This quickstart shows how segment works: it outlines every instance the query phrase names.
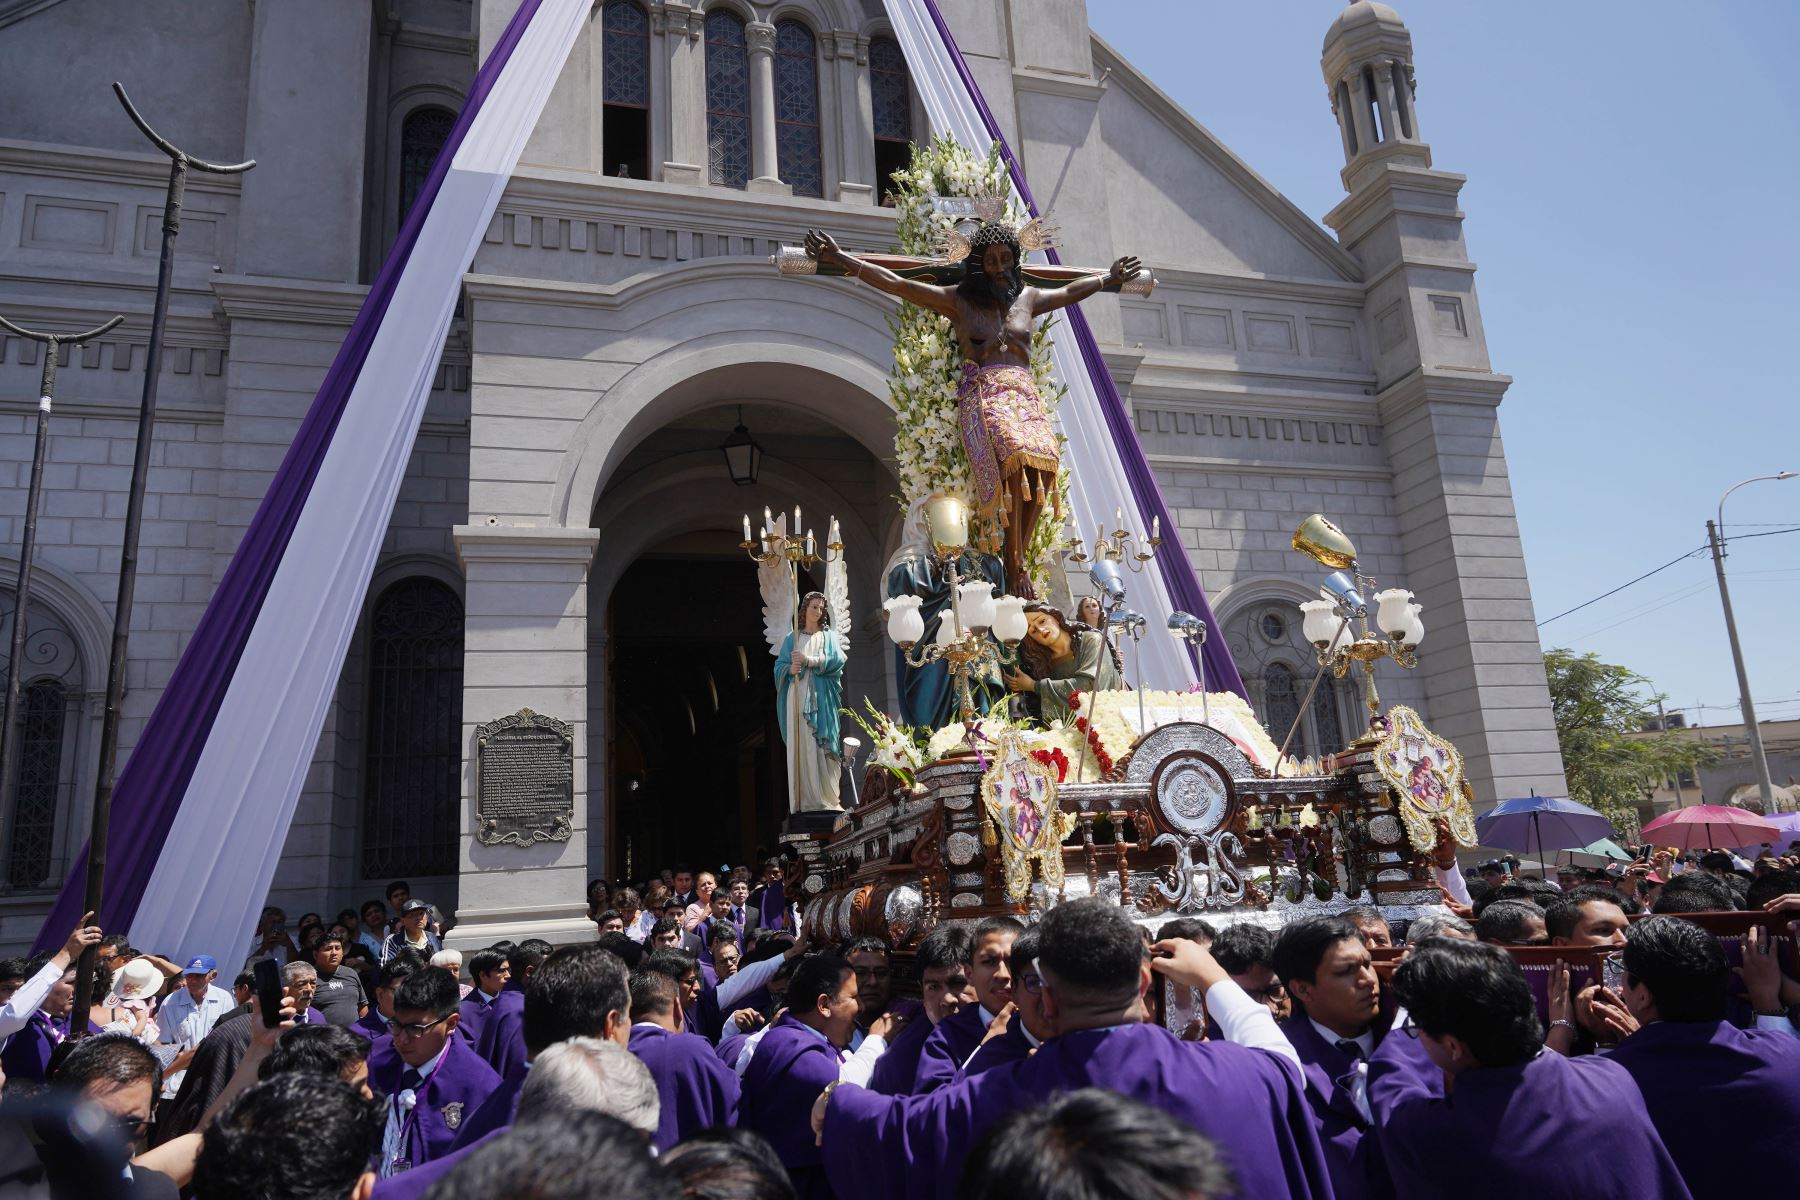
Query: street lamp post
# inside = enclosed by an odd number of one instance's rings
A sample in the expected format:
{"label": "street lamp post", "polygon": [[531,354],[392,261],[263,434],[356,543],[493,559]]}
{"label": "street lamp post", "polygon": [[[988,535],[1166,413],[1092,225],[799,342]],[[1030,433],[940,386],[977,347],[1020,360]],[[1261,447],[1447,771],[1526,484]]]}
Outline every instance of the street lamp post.
{"label": "street lamp post", "polygon": [[1731,493],[1749,483],[1767,480],[1780,481],[1796,477],[1794,470],[1744,479],[1726,490],[1719,502],[1716,522],[1707,522],[1707,529],[1740,696],[1741,714],[1756,772],[1765,817],[1774,814],[1773,787],[1755,712],[1751,689],[1730,599],[1724,563],[1725,541],[1723,518],[1724,503]]}

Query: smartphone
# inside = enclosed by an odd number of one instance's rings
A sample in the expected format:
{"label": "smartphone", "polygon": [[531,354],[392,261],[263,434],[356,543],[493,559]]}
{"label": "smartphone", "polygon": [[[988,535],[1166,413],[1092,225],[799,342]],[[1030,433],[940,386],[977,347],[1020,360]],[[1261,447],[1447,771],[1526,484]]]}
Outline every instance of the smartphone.
{"label": "smartphone", "polygon": [[253,964],[254,988],[263,1022],[266,1027],[277,1027],[283,1018],[281,1012],[284,996],[280,969],[271,958],[263,958]]}
{"label": "smartphone", "polygon": [[1636,856],[1639,861],[1650,862],[1654,847],[1649,843],[1638,846]]}

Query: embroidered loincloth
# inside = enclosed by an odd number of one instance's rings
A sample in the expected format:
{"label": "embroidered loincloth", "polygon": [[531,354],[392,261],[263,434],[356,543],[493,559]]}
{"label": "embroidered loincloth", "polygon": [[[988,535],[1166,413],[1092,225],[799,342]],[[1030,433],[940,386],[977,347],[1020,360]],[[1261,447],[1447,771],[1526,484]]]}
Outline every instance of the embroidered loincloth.
{"label": "embroidered loincloth", "polygon": [[1000,487],[1026,471],[1047,472],[1053,488],[1059,461],[1056,436],[1028,368],[1012,365],[986,366],[964,363],[958,389],[960,434],[969,460],[978,505],[989,506]]}

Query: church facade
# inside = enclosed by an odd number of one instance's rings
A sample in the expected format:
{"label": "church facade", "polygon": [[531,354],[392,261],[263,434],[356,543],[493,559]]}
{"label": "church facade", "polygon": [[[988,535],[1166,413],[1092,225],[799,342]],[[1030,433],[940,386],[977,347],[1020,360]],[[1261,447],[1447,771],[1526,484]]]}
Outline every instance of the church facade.
{"label": "church facade", "polygon": [[[271,896],[291,914],[356,905],[395,878],[482,930],[573,932],[587,879],[640,876],[676,858],[737,863],[770,844],[785,804],[770,657],[740,516],[801,506],[811,523],[841,522],[856,616],[845,702],[891,707],[895,665],[879,621],[883,567],[898,545],[887,300],[843,283],[777,277],[768,256],[818,226],[855,251],[894,245],[886,179],[930,129],[878,0],[599,0],[479,249]],[[1480,802],[1564,788],[1497,418],[1509,380],[1490,366],[1456,198],[1463,177],[1435,168],[1414,104],[1412,42],[1391,8],[1360,0],[1329,29],[1321,64],[1344,149],[1345,201],[1315,223],[1090,30],[1082,2],[944,0],[941,7],[1074,263],[1138,254],[1160,279],[1153,296],[1094,299],[1086,309],[1258,711],[1305,756],[1339,749],[1364,723],[1358,690],[1330,683],[1301,711],[1314,664],[1294,605],[1316,593],[1317,567],[1287,547],[1299,519],[1322,510],[1353,536],[1367,573],[1417,592],[1430,632],[1415,671],[1381,668],[1383,701],[1411,704],[1464,751]],[[165,172],[107,93],[117,75],[152,122],[200,156],[260,162],[244,176],[191,178],[168,329],[121,741],[128,752],[266,488],[487,51],[517,0],[317,0],[305,5],[0,2],[0,313],[26,326],[69,331],[124,312],[117,331],[69,354],[58,383],[30,612],[20,757],[0,894],[0,948],[28,942],[87,827],[135,418],[155,275]],[[570,722],[576,737],[574,837],[526,849],[476,843],[470,795],[476,726],[524,707]],[[32,342],[0,338],[0,582],[10,618],[40,367]],[[753,481],[735,480],[720,446],[741,427],[760,450]]]}

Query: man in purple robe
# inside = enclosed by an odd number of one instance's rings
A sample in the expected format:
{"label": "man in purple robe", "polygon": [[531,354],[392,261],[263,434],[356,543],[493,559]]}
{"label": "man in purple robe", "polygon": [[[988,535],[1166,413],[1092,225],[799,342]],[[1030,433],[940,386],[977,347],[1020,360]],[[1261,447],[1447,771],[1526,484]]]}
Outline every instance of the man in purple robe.
{"label": "man in purple robe", "polygon": [[1415,948],[1392,982],[1402,1009],[1369,1064],[1367,1093],[1385,1163],[1399,1198],[1437,1198],[1456,1191],[1498,1197],[1579,1197],[1583,1200],[1681,1200],[1690,1194],[1656,1130],[1641,1108],[1629,1073],[1603,1056],[1570,1059],[1544,1048],[1534,997],[1517,963],[1497,946],[1434,937]]}
{"label": "man in purple robe", "polygon": [[1155,970],[1178,983],[1202,989],[1231,1042],[1187,1043],[1146,1020],[1145,994],[1153,977],[1138,930],[1118,905],[1086,898],[1051,908],[1039,925],[1043,1012],[1055,1034],[1031,1056],[954,1082],[926,1095],[887,1097],[855,1086],[835,1086],[814,1106],[828,1177],[842,1195],[879,1198],[954,1197],[963,1162],[985,1130],[1009,1112],[1041,1104],[1057,1094],[1092,1087],[1118,1092],[1162,1109],[1213,1139],[1244,1197],[1329,1197],[1329,1177],[1305,1102],[1301,1069],[1267,1009],[1251,1000],[1198,943],[1179,939],[1157,944]]}
{"label": "man in purple robe", "polygon": [[503,994],[511,976],[510,963],[505,954],[490,948],[473,953],[468,960],[469,975],[473,985],[460,1004],[461,1019],[460,1027],[479,1047],[483,1025],[497,1000]]}
{"label": "man in purple robe", "polygon": [[[810,1121],[811,1107],[828,1085],[837,1083],[858,1007],[856,975],[844,958],[822,953],[803,960],[787,989],[788,1009],[763,1037],[743,1077],[739,1122],[768,1140],[788,1172],[799,1200],[831,1200],[833,1194]],[[842,1193],[847,1196],[858,1194],[854,1185]]]}
{"label": "man in purple robe", "polygon": [[921,941],[915,953],[914,965],[919,972],[923,1018],[912,1021],[896,1036],[876,1064],[868,1086],[886,1095],[910,1094],[923,1047],[937,1025],[956,1014],[965,1004],[974,1005],[975,997],[969,982],[970,937],[967,927],[945,925],[933,930]]}
{"label": "man in purple robe", "polygon": [[1011,946],[1024,927],[1014,918],[1002,916],[984,919],[976,927],[972,942],[970,980],[976,992],[977,1004],[964,1007],[953,1016],[939,1023],[924,1043],[910,1092],[923,1095],[960,1077],[965,1063],[980,1045],[999,1015],[1012,1002],[1009,957]]}
{"label": "man in purple robe", "polygon": [[1780,1193],[1800,1180],[1800,1040],[1779,1001],[1780,974],[1766,930],[1754,929],[1744,948],[1745,976],[1758,1027],[1741,1031],[1725,1019],[1730,966],[1717,938],[1693,923],[1673,917],[1653,917],[1630,926],[1623,952],[1625,973],[1624,1001],[1640,1027],[1608,1055],[1636,1080],[1647,1111],[1696,1200]]}
{"label": "man in purple robe", "polygon": [[963,1075],[972,1076],[1000,1066],[1027,1058],[1054,1033],[1043,1010],[1043,988],[1041,976],[1036,964],[1040,947],[1040,935],[1037,929],[1029,928],[1013,942],[1009,955],[1009,968],[1012,980],[1013,1014],[1001,1035],[987,1037],[964,1065]]}
{"label": "man in purple robe", "polygon": [[428,967],[409,976],[398,989],[394,998],[393,1057],[371,1065],[371,1081],[387,1097],[387,1116],[377,1174],[384,1179],[448,1154],[463,1124],[500,1085],[500,1077],[454,1033],[460,1020],[460,995],[455,976],[446,969]]}
{"label": "man in purple robe", "polygon": [[395,991],[407,976],[422,968],[425,964],[415,956],[409,953],[396,956],[381,964],[377,972],[373,996],[374,1002],[367,1013],[351,1026],[352,1031],[372,1041],[388,1036],[393,1015],[393,999]]}
{"label": "man in purple robe", "polygon": [[[7,1080],[27,1080],[41,1083],[46,1081],[50,1059],[55,1050],[68,1037],[71,1005],[73,1001],[75,971],[65,955],[63,972],[49,986],[37,1008],[30,1013],[24,1026],[9,1038],[0,1054],[0,1069]],[[52,962],[52,955],[43,955],[26,964],[26,978],[35,980]]]}
{"label": "man in purple robe", "polygon": [[651,955],[631,978],[631,1023],[629,1048],[649,1069],[660,1097],[660,1120],[652,1142],[658,1152],[666,1151],[687,1137],[702,1130],[735,1123],[740,1091],[737,1075],[718,1058],[711,1044],[697,1034],[684,1032],[679,1005],[680,982],[668,967],[686,968],[687,962],[676,962],[661,952]]}
{"label": "man in purple robe", "polygon": [[538,951],[533,945],[521,944],[508,953],[509,978],[485,1013],[479,1038],[474,1042],[478,1052],[502,1079],[510,1074],[528,1058],[523,1032],[524,989],[531,973],[543,962],[549,950]]}
{"label": "man in purple robe", "polygon": [[534,973],[522,999],[521,1024],[527,1058],[512,1069],[483,1104],[467,1116],[455,1144],[458,1150],[511,1125],[535,1058],[550,1047],[571,1038],[584,1037],[627,1045],[631,1010],[627,971],[618,956],[597,945],[566,946],[552,953]]}
{"label": "man in purple robe", "polygon": [[1292,1000],[1292,1015],[1281,1027],[1299,1056],[1307,1078],[1306,1094],[1321,1140],[1337,1200],[1358,1200],[1391,1194],[1391,1185],[1382,1166],[1366,1095],[1368,1062],[1380,1040],[1380,988],[1362,926],[1343,916],[1298,921],[1285,927],[1273,949],[1273,966]]}

